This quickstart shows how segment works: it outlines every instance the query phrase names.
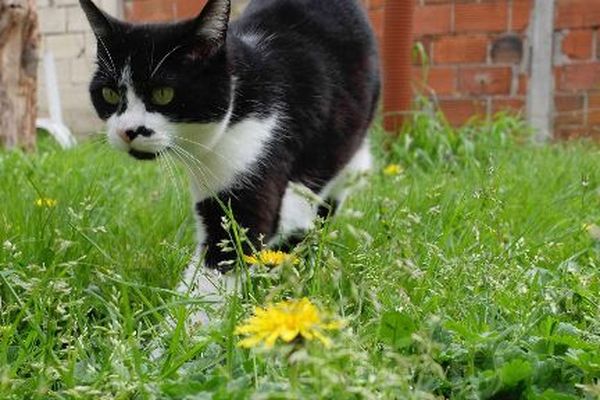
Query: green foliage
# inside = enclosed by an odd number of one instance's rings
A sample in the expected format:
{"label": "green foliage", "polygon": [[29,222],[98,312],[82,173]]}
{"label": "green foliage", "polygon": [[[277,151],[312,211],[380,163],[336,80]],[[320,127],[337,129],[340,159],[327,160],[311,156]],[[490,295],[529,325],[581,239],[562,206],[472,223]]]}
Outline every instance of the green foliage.
{"label": "green foliage", "polygon": [[[66,153],[45,142],[33,156],[15,152],[0,155],[0,399],[197,399],[266,398],[389,399],[594,399],[600,397],[600,243],[590,227],[600,223],[600,166],[597,147],[590,143],[532,146],[521,120],[503,114],[492,121],[475,121],[456,131],[425,104],[403,136],[394,140],[377,131],[375,149],[381,163],[366,186],[335,219],[318,227],[298,249],[299,264],[253,273],[223,310],[211,310],[212,324],[191,332],[183,326],[187,306],[207,307],[203,300],[180,295],[172,290],[193,252],[194,226],[185,177],[168,159],[158,164],[135,162],[94,141]],[[238,349],[234,327],[256,306],[287,297],[306,296],[347,321],[347,328],[332,337],[334,344],[330,350],[310,341],[299,348],[283,346],[271,351]],[[406,171],[395,177],[379,172],[387,163],[400,163]],[[232,249],[238,249],[244,233],[231,223]],[[38,198],[56,199],[56,207],[37,207]]]}
{"label": "green foliage", "polygon": [[394,348],[401,349],[410,346],[412,343],[412,335],[416,330],[415,324],[409,316],[398,312],[393,311],[391,312],[386,312],[381,316],[380,337],[384,342],[386,342]]}

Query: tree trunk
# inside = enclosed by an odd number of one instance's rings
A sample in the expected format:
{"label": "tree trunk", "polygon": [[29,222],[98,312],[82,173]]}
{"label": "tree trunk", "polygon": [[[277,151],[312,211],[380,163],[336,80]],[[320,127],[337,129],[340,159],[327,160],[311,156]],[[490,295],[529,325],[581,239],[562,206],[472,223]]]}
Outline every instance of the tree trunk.
{"label": "tree trunk", "polygon": [[37,71],[39,36],[37,14],[34,0],[0,0],[0,144],[10,148],[17,146],[32,148],[35,144],[37,89]]}

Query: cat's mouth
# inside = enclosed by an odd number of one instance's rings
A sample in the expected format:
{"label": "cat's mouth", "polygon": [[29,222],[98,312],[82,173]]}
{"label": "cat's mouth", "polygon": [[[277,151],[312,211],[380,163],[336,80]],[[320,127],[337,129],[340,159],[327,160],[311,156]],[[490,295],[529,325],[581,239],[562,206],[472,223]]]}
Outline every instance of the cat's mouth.
{"label": "cat's mouth", "polygon": [[146,161],[154,160],[158,157],[160,156],[160,152],[157,153],[140,151],[133,149],[129,149],[129,154],[133,157],[139,160]]}

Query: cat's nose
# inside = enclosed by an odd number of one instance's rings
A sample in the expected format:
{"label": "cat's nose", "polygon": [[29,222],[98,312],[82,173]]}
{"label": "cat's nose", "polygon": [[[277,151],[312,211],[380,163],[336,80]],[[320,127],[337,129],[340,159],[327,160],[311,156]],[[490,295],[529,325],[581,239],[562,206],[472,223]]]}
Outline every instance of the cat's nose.
{"label": "cat's nose", "polygon": [[124,130],[119,130],[118,134],[126,143],[130,143],[139,136],[148,137],[152,136],[154,133],[153,131],[145,127],[137,127],[139,128]]}

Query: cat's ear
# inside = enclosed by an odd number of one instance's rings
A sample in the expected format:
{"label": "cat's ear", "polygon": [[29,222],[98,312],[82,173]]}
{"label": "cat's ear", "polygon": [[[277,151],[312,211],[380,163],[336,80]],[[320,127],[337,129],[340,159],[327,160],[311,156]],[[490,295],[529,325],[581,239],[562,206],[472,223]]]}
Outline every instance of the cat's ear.
{"label": "cat's ear", "polygon": [[199,15],[194,20],[194,24],[195,28],[194,32],[197,38],[211,46],[217,47],[221,47],[225,42],[230,16],[231,4],[231,0],[208,0],[205,6]]}
{"label": "cat's ear", "polygon": [[92,0],[79,0],[81,6],[88,20],[95,35],[100,38],[109,36],[113,31],[113,27],[116,21],[116,20],[101,10],[94,4]]}

